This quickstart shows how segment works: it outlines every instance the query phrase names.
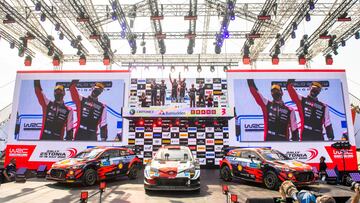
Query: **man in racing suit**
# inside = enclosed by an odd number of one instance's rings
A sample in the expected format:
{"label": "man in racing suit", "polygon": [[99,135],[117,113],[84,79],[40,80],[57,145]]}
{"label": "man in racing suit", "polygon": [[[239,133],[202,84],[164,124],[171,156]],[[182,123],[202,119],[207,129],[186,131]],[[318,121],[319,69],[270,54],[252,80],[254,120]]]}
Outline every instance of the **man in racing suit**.
{"label": "man in racing suit", "polygon": [[78,140],[97,141],[97,131],[100,126],[100,133],[101,141],[106,141],[108,132],[107,128],[106,113],[106,105],[98,101],[98,96],[103,92],[104,86],[102,83],[96,83],[92,88],[91,94],[87,97],[80,96],[78,92],[76,86],[79,80],[73,80],[70,85],[70,91],[72,99],[75,102],[77,110],[77,124],[74,139]]}
{"label": "man in racing suit", "polygon": [[250,91],[254,98],[256,102],[261,108],[263,113],[264,121],[264,141],[287,141],[290,139],[289,132],[290,129],[291,133],[291,140],[295,141],[299,141],[299,135],[298,128],[296,120],[295,111],[291,108],[285,105],[282,99],[283,92],[280,86],[276,84],[271,86],[271,93],[273,100],[271,101],[263,97],[261,93],[259,93],[253,79],[249,79],[247,80]]}
{"label": "man in racing suit", "polygon": [[296,80],[290,79],[287,84],[287,89],[292,100],[296,103],[301,121],[301,132],[300,139],[304,141],[324,141],[323,130],[323,126],[325,127],[326,133],[329,140],[334,140],[334,135],[333,130],[329,114],[329,110],[327,105],[319,101],[317,97],[320,92],[321,92],[322,86],[319,82],[312,82],[309,95],[306,97],[297,94],[297,93],[293,86],[293,82]]}
{"label": "man in racing suit", "polygon": [[55,100],[53,101],[49,100],[44,94],[41,87],[40,80],[34,80],[34,88],[38,101],[42,108],[43,114],[42,123],[42,127],[40,135],[40,140],[63,140],[64,136],[65,128],[66,130],[66,135],[65,140],[73,140],[73,110],[69,107],[65,105],[63,100],[65,93],[64,86],[58,84],[54,89],[54,96]]}

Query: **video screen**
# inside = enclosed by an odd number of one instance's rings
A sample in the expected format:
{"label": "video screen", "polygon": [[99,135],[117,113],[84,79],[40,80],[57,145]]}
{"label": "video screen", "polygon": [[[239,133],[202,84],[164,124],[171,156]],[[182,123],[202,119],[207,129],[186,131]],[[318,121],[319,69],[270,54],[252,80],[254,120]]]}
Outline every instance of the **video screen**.
{"label": "video screen", "polygon": [[234,79],[234,94],[236,117],[236,138],[238,142],[258,141],[262,142],[281,141],[331,141],[348,140],[347,126],[344,103],[342,83],[339,79],[319,80],[315,79],[301,80],[291,79],[287,80],[255,79]]}
{"label": "video screen", "polygon": [[228,107],[227,80],[220,78],[183,78],[179,75],[174,74],[168,78],[143,78],[132,78],[129,90],[129,107],[134,108],[170,107],[183,108],[206,107],[210,108],[215,107]]}
{"label": "video screen", "polygon": [[100,80],[75,80],[21,80],[20,92],[15,131],[15,139],[20,140],[45,140],[68,141],[122,141],[122,131],[123,121],[121,113],[121,108],[123,107],[125,86],[124,80]]}

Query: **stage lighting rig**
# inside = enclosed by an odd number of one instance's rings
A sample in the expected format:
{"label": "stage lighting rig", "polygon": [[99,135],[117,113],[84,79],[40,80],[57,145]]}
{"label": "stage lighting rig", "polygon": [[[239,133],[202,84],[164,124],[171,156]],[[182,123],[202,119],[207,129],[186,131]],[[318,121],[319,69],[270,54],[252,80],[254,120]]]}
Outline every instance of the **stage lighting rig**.
{"label": "stage lighting rig", "polygon": [[333,59],[331,55],[332,54],[329,54],[325,57],[326,65],[332,65],[333,63]]}
{"label": "stage lighting rig", "polygon": [[86,65],[86,56],[83,54],[82,54],[79,59],[79,64],[82,65]]}
{"label": "stage lighting rig", "polygon": [[185,20],[189,20],[189,26],[188,33],[184,36],[189,39],[187,50],[188,55],[189,54],[193,54],[195,45],[196,30],[197,12],[197,0],[190,0],[190,3],[188,16],[185,16],[184,18]]}
{"label": "stage lighting rig", "polygon": [[[163,18],[162,12],[159,11],[158,1],[156,0],[148,0],[149,8],[151,13],[151,17],[150,18],[153,24],[153,26],[156,34],[157,33],[162,33],[162,30],[161,21]],[[158,38],[157,40],[160,54],[163,55],[166,53],[166,48],[165,43],[163,38]],[[162,9],[162,4],[161,7]]]}
{"label": "stage lighting rig", "polygon": [[202,72],[202,68],[201,65],[198,65],[197,68],[197,72],[200,72],[198,73]]}
{"label": "stage lighting rig", "polygon": [[32,64],[32,57],[30,56],[26,56],[24,61],[24,65],[27,66],[31,66]]}
{"label": "stage lighting rig", "polygon": [[215,69],[214,65],[211,65],[210,67],[210,71],[213,72],[215,71]]}
{"label": "stage lighting rig", "polygon": [[10,49],[14,49],[15,47],[15,42],[11,42],[9,43],[10,45]]}
{"label": "stage lighting rig", "polygon": [[222,21],[220,30],[216,36],[214,44],[215,46],[215,52],[216,54],[220,54],[221,53],[221,49],[223,45],[224,40],[230,37],[229,30],[228,31],[229,24],[232,18],[233,15],[234,17],[234,10],[236,2],[236,0],[227,0],[226,3],[227,7],[226,5],[224,16]]}

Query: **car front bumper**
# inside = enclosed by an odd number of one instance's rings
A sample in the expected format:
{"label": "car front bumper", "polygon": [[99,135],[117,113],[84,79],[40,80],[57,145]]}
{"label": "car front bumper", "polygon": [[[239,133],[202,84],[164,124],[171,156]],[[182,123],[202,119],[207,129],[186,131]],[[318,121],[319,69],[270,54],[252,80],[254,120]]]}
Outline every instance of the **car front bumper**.
{"label": "car front bumper", "polygon": [[173,191],[178,190],[189,191],[196,190],[200,189],[200,178],[193,180],[186,178],[176,178],[172,179],[164,178],[155,178],[150,180],[145,178],[144,181],[144,188],[147,190],[164,190]]}

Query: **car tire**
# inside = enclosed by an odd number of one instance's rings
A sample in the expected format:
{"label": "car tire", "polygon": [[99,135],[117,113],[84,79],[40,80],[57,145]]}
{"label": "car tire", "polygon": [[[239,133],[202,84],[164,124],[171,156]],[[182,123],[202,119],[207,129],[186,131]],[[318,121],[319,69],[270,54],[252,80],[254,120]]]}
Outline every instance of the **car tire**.
{"label": "car tire", "polygon": [[136,165],[131,166],[130,170],[129,168],[128,177],[130,179],[136,179],[138,176],[139,171],[139,167],[135,164]]}
{"label": "car tire", "polygon": [[232,177],[230,168],[226,165],[222,167],[220,171],[220,176],[224,181],[228,182],[232,180]]}
{"label": "car tire", "polygon": [[279,186],[279,180],[276,174],[272,171],[269,171],[265,173],[263,180],[265,187],[271,190],[277,190]]}
{"label": "car tire", "polygon": [[151,195],[153,191],[146,189],[145,190],[145,194],[150,195]]}
{"label": "car tire", "polygon": [[90,168],[86,170],[83,175],[82,180],[83,185],[87,186],[91,186],[95,184],[98,179],[97,174],[97,173],[94,169]]}

